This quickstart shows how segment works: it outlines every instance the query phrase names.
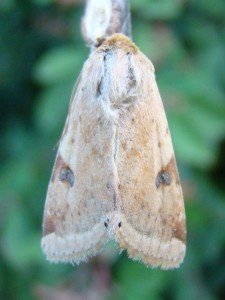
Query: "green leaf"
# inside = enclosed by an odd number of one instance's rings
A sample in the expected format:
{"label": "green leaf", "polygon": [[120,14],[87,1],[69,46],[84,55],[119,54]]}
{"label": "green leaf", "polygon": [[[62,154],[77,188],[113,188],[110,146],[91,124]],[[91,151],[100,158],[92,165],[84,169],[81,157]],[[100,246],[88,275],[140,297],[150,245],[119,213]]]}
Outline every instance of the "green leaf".
{"label": "green leaf", "polygon": [[8,11],[14,8],[16,4],[16,0],[1,0],[0,3],[0,11]]}
{"label": "green leaf", "polygon": [[141,263],[132,261],[125,257],[120,265],[118,275],[118,279],[123,292],[122,299],[133,300],[140,299],[144,300],[153,299],[159,299],[159,293],[166,285],[167,280],[166,279],[168,273],[158,270],[151,270]]}
{"label": "green leaf", "polygon": [[142,14],[145,18],[150,19],[156,19],[165,20],[177,18],[180,14],[182,10],[182,2],[181,2],[177,0],[170,1],[164,0],[131,0],[131,6],[132,10],[137,11]]}
{"label": "green leaf", "polygon": [[21,269],[25,269],[31,264],[35,262],[40,262],[42,259],[42,255],[40,247],[40,233],[38,234],[31,229],[29,220],[26,215],[25,211],[24,211],[17,205],[16,209],[9,214],[8,217],[2,239],[2,251],[6,260],[15,267]]}
{"label": "green leaf", "polygon": [[199,9],[199,12],[200,10],[202,14],[205,14],[212,17],[218,18],[222,17],[224,19],[225,4],[224,0],[216,0],[212,1],[208,0],[201,0],[197,1],[193,0],[188,0],[191,2],[192,2],[194,7],[192,8]]}
{"label": "green leaf", "polygon": [[57,1],[53,0],[33,0],[31,1],[35,4],[41,5],[45,6],[43,5],[48,5],[53,3]]}
{"label": "green leaf", "polygon": [[69,109],[70,98],[71,96],[74,82],[73,80],[70,82],[65,82],[57,86],[53,86],[45,90],[38,96],[37,100],[37,104],[35,108],[35,121],[38,128],[46,135],[52,134],[57,131],[61,130],[62,132],[66,119]]}
{"label": "green leaf", "polygon": [[206,168],[210,166],[214,163],[217,156],[217,153],[215,145],[208,143],[204,140],[200,134],[195,131],[191,123],[191,121],[183,116],[170,116],[169,123],[172,137],[176,154],[179,160],[185,163],[202,168]]}
{"label": "green leaf", "polygon": [[33,74],[35,79],[40,83],[46,85],[59,84],[68,80],[69,79],[76,78],[84,60],[84,58],[80,50],[74,47],[70,46],[64,46],[66,47],[54,48],[45,53],[39,60],[36,64]]}

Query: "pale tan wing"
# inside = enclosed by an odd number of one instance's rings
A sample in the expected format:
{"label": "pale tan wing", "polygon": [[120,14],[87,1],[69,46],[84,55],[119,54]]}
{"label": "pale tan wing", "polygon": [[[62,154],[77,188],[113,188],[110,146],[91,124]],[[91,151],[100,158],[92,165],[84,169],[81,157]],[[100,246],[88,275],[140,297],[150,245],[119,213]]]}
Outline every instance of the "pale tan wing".
{"label": "pale tan wing", "polygon": [[[42,247],[44,252],[49,260],[55,262],[73,262],[78,263],[97,253],[107,241],[108,237],[107,231],[109,215],[114,209],[113,197],[115,199],[114,190],[114,172],[115,166],[112,158],[114,149],[115,129],[115,125],[105,117],[104,109],[96,96],[99,84],[98,79],[101,78],[104,67],[102,54],[95,54],[95,56],[90,57],[85,64],[75,95],[70,107],[70,111],[60,143],[52,175],[47,194],[43,224],[43,230]],[[96,59],[100,62],[96,65]]]}
{"label": "pale tan wing", "polygon": [[143,261],[144,263],[153,267],[159,266],[165,269],[178,267],[183,260],[185,252],[185,245],[186,231],[184,205],[182,191],[177,170],[171,138],[165,113],[156,82],[155,80],[154,69],[151,63],[140,51],[137,55],[131,57],[131,64],[132,72],[137,89],[138,98],[135,105],[128,108],[121,116],[121,121],[117,129],[117,148],[116,163],[119,181],[119,190],[121,211],[118,216],[120,220],[116,234],[117,239],[121,248],[127,250],[130,257]]}

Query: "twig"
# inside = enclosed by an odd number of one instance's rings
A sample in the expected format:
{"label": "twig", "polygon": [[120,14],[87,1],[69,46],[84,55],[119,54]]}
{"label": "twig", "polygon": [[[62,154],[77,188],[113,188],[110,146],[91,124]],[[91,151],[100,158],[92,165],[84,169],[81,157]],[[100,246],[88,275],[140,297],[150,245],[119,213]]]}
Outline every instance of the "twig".
{"label": "twig", "polygon": [[86,3],[85,14],[82,21],[82,32],[84,40],[89,44],[92,48],[97,46],[101,40],[112,35],[114,33],[122,33],[131,38],[131,20],[130,15],[129,0],[87,0]]}

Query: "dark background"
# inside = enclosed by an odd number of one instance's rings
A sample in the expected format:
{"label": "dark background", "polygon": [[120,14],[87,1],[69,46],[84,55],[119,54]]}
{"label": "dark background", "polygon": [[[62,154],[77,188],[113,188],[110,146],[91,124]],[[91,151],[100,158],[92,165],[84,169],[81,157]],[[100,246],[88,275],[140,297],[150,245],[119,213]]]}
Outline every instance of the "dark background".
{"label": "dark background", "polygon": [[187,252],[184,263],[178,270],[172,271],[151,270],[140,263],[129,260],[125,252],[118,256],[118,251],[113,243],[108,246],[106,250],[88,263],[84,263],[79,266],[49,264],[43,255],[40,246],[42,216],[47,187],[56,152],[54,148],[61,134],[67,113],[71,91],[75,81],[89,52],[81,37],[80,24],[83,8],[81,1],[67,0],[56,1],[46,0],[0,0],[0,160],[1,164],[0,177],[0,299],[44,299],[55,300],[90,299],[161,300],[165,299],[194,300],[202,299],[207,300],[225,299],[225,99],[224,89],[225,85],[225,0],[131,0],[134,41],[152,61],[156,69],[156,76],[167,114],[173,140],[184,192],[187,217]]}

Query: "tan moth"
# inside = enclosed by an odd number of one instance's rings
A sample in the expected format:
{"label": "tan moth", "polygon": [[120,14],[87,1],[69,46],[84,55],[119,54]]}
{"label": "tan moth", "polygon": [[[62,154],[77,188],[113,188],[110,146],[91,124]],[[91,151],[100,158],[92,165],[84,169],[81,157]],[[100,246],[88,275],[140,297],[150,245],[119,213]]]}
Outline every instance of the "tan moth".
{"label": "tan moth", "polygon": [[183,260],[185,253],[186,227],[183,197],[167,120],[156,82],[152,62],[123,34],[115,34],[105,40],[90,56],[85,63],[73,94],[68,117],[60,142],[51,180],[49,184],[44,212],[42,248],[49,261],[79,263],[98,253],[109,239],[114,239],[121,249],[126,249],[132,259],[139,260],[152,267],[167,269],[178,267]]}

